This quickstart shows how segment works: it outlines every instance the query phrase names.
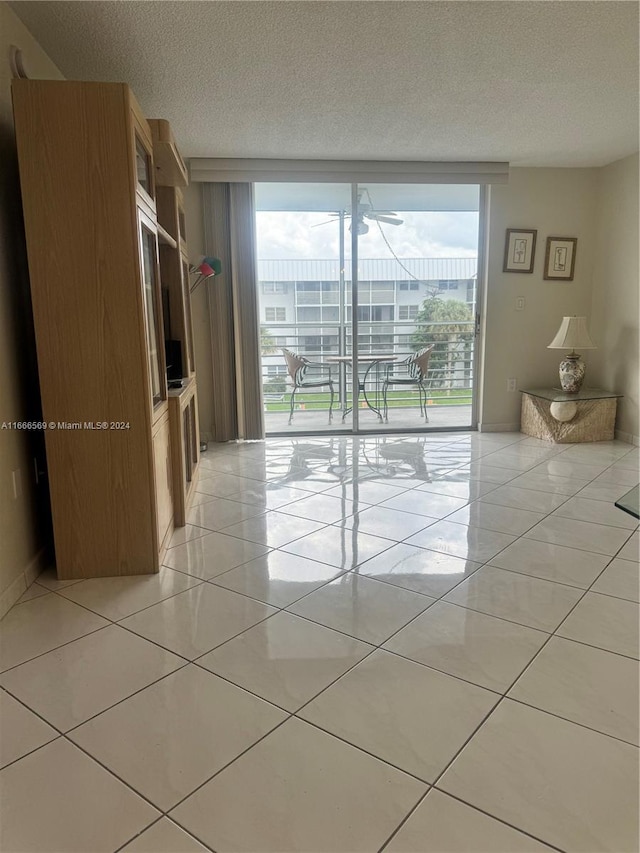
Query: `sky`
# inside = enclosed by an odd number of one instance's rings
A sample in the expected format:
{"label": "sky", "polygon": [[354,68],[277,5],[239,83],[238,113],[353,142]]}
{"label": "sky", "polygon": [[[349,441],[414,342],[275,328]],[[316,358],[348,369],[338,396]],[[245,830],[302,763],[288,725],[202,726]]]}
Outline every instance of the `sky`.
{"label": "sky", "polygon": [[[478,211],[452,212],[448,211],[404,212],[397,210],[398,217],[404,222],[397,226],[368,220],[369,233],[360,237],[359,254],[361,258],[392,258],[394,253],[401,258],[448,258],[477,257]],[[339,259],[339,227],[337,218],[325,212],[282,212],[256,211],[258,259]],[[351,235],[348,229],[349,217],[346,221],[346,258],[350,257]],[[385,243],[384,236],[393,250],[393,254]]]}

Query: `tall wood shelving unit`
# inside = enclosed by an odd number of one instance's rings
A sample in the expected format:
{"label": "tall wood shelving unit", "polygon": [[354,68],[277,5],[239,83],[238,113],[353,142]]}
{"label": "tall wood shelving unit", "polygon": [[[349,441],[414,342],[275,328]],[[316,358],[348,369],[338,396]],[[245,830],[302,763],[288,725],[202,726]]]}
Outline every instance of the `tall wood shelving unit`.
{"label": "tall wood shelving unit", "polygon": [[[58,577],[71,578],[144,574],[158,571],[175,524],[184,524],[187,503],[197,474],[197,443],[188,485],[175,476],[183,469],[184,439],[171,413],[173,397],[187,397],[197,413],[186,247],[179,185],[186,185],[186,171],[166,121],[149,123],[126,84],[19,80],[13,80],[13,100],[43,412],[48,425],[45,436]],[[180,341],[185,354],[185,388],[170,397],[167,385],[164,342],[168,332]],[[170,200],[175,223],[168,227]],[[162,313],[170,308],[170,329]]]}

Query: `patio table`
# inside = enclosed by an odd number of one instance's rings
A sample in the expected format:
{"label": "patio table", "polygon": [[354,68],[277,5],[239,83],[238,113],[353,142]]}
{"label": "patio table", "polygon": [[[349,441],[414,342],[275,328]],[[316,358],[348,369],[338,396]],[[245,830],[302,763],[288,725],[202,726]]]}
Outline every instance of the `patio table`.
{"label": "patio table", "polygon": [[[367,407],[376,414],[382,423],[383,418],[380,407],[380,364],[395,362],[399,356],[384,354],[371,354],[367,355],[358,355],[357,360],[358,365],[355,376],[358,392],[362,392]],[[350,366],[353,373],[353,366],[354,356],[330,356],[326,357],[327,362]],[[372,370],[374,370],[375,380],[375,406],[367,393],[366,385]],[[353,405],[343,409],[342,420],[344,424],[345,417],[352,411]],[[361,377],[360,373],[360,365],[367,365]]]}

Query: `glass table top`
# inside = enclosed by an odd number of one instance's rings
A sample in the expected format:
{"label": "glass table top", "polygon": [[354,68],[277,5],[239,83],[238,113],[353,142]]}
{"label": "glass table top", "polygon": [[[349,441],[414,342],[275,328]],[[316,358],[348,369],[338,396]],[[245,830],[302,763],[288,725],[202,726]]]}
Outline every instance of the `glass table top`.
{"label": "glass table top", "polygon": [[569,393],[557,388],[544,388],[540,389],[522,389],[521,393],[547,400],[553,402],[568,402],[612,398],[621,398],[623,395],[608,391],[587,388],[575,393]]}
{"label": "glass table top", "polygon": [[615,502],[615,506],[623,510],[636,518],[640,518],[639,511],[639,501],[640,497],[639,493],[640,489],[640,485],[637,485]]}

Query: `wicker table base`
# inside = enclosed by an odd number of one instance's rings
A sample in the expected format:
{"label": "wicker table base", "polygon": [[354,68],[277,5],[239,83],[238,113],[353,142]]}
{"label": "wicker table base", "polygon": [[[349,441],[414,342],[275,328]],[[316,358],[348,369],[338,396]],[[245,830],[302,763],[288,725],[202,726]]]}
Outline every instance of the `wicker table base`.
{"label": "wicker table base", "polygon": [[557,443],[571,443],[613,440],[614,435],[617,401],[616,397],[576,401],[577,412],[569,422],[560,422],[551,415],[550,410],[552,403],[547,400],[532,396],[523,391],[522,396],[521,423],[521,431],[530,436]]}

